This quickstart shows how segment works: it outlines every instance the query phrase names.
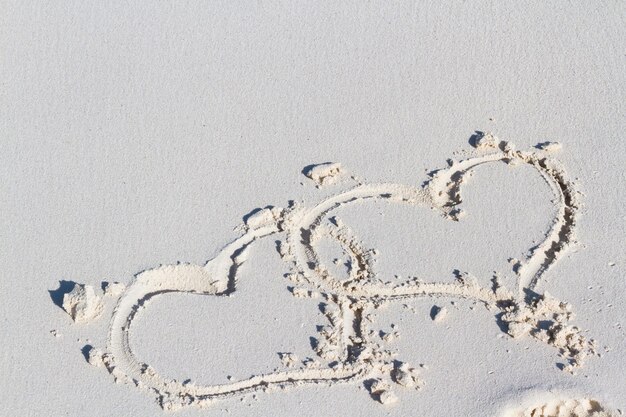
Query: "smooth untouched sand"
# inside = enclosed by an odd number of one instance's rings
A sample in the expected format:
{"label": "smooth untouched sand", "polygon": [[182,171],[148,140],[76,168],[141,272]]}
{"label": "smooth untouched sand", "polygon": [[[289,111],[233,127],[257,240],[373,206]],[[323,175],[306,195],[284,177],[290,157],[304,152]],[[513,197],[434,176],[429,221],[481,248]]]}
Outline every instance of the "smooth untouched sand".
{"label": "smooth untouched sand", "polygon": [[2,8],[3,78],[0,167],[3,175],[0,305],[4,325],[0,372],[0,415],[208,415],[311,415],[621,416],[625,409],[626,337],[622,324],[626,316],[623,241],[626,230],[626,147],[622,142],[626,96],[624,5],[573,4],[413,4],[204,5],[32,4],[21,2]]}

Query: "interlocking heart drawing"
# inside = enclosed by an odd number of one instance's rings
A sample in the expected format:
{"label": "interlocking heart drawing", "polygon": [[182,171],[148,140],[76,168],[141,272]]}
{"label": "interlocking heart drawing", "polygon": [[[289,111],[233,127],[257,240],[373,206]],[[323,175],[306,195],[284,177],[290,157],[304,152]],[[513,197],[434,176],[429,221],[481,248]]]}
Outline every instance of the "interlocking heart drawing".
{"label": "interlocking heart drawing", "polygon": [[[555,347],[568,364],[563,369],[572,372],[582,365],[586,357],[595,354],[595,342],[584,337],[578,328],[570,324],[573,317],[571,306],[537,290],[538,283],[545,279],[546,273],[576,241],[575,232],[580,195],[553,154],[558,144],[547,143],[522,151],[490,134],[477,133],[473,139],[474,149],[467,159],[450,162],[448,167],[434,172],[422,186],[358,183],[309,207],[292,202],[285,208],[267,207],[247,216],[240,228],[241,236],[225,246],[218,255],[203,266],[187,264],[166,265],[139,273],[133,282],[121,292],[111,318],[107,345],[104,349],[91,348],[88,362],[107,369],[117,381],[133,385],[156,396],[163,409],[173,410],[186,406],[204,407],[220,399],[236,397],[252,392],[312,384],[364,383],[373,398],[384,404],[396,400],[393,387],[398,386],[419,389],[422,385],[419,370],[390,356],[382,339],[373,337],[367,314],[378,304],[420,297],[475,300],[489,308],[511,337],[529,336]],[[216,385],[198,385],[167,378],[136,357],[130,342],[130,330],[136,315],[148,307],[150,300],[176,291],[223,297],[237,291],[238,268],[245,261],[248,249],[256,240],[281,235],[278,251],[291,270],[287,275],[293,286],[289,288],[295,297],[320,297],[325,301],[328,324],[320,330],[314,349],[318,359],[304,362],[298,369],[288,369]],[[371,200],[384,200],[391,203],[425,207],[449,221],[459,221],[464,213],[458,208],[462,200],[461,190],[466,177],[478,167],[490,163],[526,164],[538,172],[550,187],[554,198],[556,214],[542,242],[529,249],[526,258],[513,264],[516,286],[510,289],[494,277],[492,286],[484,287],[468,274],[459,273],[454,282],[427,281],[411,278],[398,282],[383,281],[377,274],[373,262],[377,252],[365,248],[351,229],[333,214],[338,207]],[[322,262],[317,246],[321,238],[334,240],[349,259],[347,277],[338,277]],[[343,175],[340,164],[323,164],[306,169],[304,173],[321,187]],[[73,308],[80,307],[84,300],[76,299]]]}

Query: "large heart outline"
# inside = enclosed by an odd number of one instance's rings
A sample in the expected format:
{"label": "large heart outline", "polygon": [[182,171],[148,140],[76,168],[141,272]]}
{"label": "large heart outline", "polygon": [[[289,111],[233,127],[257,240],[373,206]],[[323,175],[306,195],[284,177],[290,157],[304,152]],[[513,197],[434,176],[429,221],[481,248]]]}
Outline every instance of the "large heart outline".
{"label": "large heart outline", "polygon": [[[575,241],[576,214],[579,207],[578,192],[559,163],[539,147],[526,151],[519,151],[490,135],[480,134],[475,138],[476,154],[433,173],[430,179],[421,186],[394,184],[359,184],[348,190],[331,196],[309,208],[292,203],[287,209],[267,208],[249,217],[241,228],[243,233],[203,266],[184,264],[164,266],[140,273],[119,299],[111,319],[106,351],[94,349],[89,353],[112,374],[116,381],[129,383],[155,394],[162,408],[171,410],[190,405],[202,407],[216,400],[238,396],[254,391],[317,383],[334,383],[364,380],[381,382],[378,386],[368,385],[373,396],[382,401],[390,389],[384,378],[405,386],[408,376],[410,385],[420,385],[417,376],[410,374],[409,368],[389,359],[379,345],[368,339],[364,316],[373,303],[417,297],[430,296],[472,299],[498,311],[500,320],[508,325],[511,336],[529,333],[558,347],[572,367],[581,365],[584,357],[594,349],[568,321],[571,317],[570,307],[536,291],[537,285],[548,270]],[[280,253],[293,271],[287,276],[297,285],[305,285],[321,294],[335,309],[328,314],[330,331],[325,333],[324,348],[318,351],[319,357],[332,360],[333,366],[316,366],[255,376],[248,379],[221,384],[201,386],[164,377],[135,356],[130,339],[132,321],[153,297],[172,292],[185,292],[221,296],[236,291],[238,267],[246,260],[246,249],[257,240],[276,234],[285,234]],[[466,276],[461,276],[453,283],[427,282],[412,279],[392,285],[378,282],[371,267],[370,253],[363,248],[348,227],[336,221],[330,226],[321,223],[337,207],[370,199],[382,199],[394,203],[428,207],[448,220],[459,220],[462,184],[467,175],[479,166],[494,162],[519,163],[526,164],[537,170],[551,188],[558,210],[543,242],[529,249],[528,256],[513,267],[518,282],[514,291],[499,285],[485,289]],[[336,240],[351,259],[352,267],[349,280],[340,280],[321,264],[314,245],[319,236],[327,236]],[[558,345],[556,336],[565,334],[579,343],[575,346]],[[548,332],[537,331],[538,321],[553,320]]]}

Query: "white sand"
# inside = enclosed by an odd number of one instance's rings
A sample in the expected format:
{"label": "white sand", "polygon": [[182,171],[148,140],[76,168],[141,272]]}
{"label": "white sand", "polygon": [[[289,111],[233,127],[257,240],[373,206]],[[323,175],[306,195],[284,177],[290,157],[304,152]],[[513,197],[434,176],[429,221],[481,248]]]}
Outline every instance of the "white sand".
{"label": "white sand", "polygon": [[422,4],[205,5],[201,4],[117,5],[3,3],[2,23],[2,116],[0,120],[0,168],[3,174],[0,301],[3,348],[0,355],[0,415],[155,416],[174,410],[183,416],[335,415],[604,416],[626,412],[625,254],[626,218],[626,146],[622,140],[626,116],[625,5],[523,3],[508,6],[481,1],[458,5]]}

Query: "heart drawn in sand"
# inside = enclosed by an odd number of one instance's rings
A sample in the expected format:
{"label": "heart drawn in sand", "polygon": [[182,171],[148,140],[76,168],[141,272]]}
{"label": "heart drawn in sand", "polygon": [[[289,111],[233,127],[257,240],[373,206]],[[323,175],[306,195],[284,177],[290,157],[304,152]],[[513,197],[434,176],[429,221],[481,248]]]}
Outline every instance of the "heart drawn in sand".
{"label": "heart drawn in sand", "polygon": [[[140,273],[121,295],[110,322],[108,343],[105,349],[90,349],[90,363],[105,367],[117,381],[134,385],[156,395],[163,408],[170,410],[186,406],[205,406],[216,400],[240,396],[253,391],[268,391],[307,384],[364,383],[373,398],[384,404],[397,400],[393,387],[418,389],[423,385],[417,369],[392,357],[384,347],[384,339],[372,337],[368,313],[379,303],[420,297],[463,298],[478,301],[494,311],[512,337],[529,335],[556,347],[568,363],[566,369],[573,372],[594,350],[594,344],[583,337],[579,329],[569,324],[572,317],[570,305],[535,291],[548,270],[575,241],[576,212],[579,206],[577,191],[558,162],[550,157],[552,147],[540,145],[528,151],[515,150],[511,143],[498,141],[493,135],[479,133],[473,137],[474,155],[435,172],[423,186],[363,183],[352,177],[355,184],[309,207],[291,202],[287,208],[266,207],[247,216],[240,228],[241,236],[224,247],[217,256],[203,266],[182,264],[164,266]],[[323,300],[327,325],[321,327],[314,346],[317,359],[303,363],[300,367],[215,385],[198,385],[166,378],[136,357],[130,342],[132,323],[138,313],[148,307],[152,298],[174,292],[187,292],[221,297],[237,291],[238,268],[245,261],[248,247],[260,238],[282,235],[278,248],[281,257],[289,266],[290,290],[295,297],[316,297]],[[496,280],[492,286],[482,287],[469,274],[459,273],[455,282],[422,281],[413,277],[399,282],[386,282],[377,275],[372,264],[377,251],[366,249],[348,225],[333,215],[333,211],[342,206],[381,199],[391,203],[426,207],[449,221],[458,221],[464,213],[458,208],[462,200],[461,188],[468,175],[479,166],[491,163],[525,164],[536,170],[551,187],[556,207],[556,215],[542,242],[529,249],[527,257],[514,265],[517,286],[508,288]],[[335,241],[348,259],[348,278],[337,276],[321,262],[317,247],[321,237]],[[302,172],[320,187],[335,183],[338,187],[345,176],[341,164],[310,165]]]}

